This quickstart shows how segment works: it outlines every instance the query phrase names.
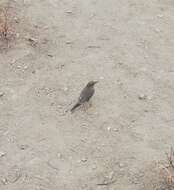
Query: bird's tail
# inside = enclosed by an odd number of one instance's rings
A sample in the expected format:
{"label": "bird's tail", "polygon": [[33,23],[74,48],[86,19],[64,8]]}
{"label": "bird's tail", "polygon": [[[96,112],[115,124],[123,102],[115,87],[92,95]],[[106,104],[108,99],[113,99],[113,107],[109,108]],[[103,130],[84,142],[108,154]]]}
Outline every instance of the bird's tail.
{"label": "bird's tail", "polygon": [[72,112],[78,107],[82,104],[79,103],[77,103],[72,107],[71,112]]}

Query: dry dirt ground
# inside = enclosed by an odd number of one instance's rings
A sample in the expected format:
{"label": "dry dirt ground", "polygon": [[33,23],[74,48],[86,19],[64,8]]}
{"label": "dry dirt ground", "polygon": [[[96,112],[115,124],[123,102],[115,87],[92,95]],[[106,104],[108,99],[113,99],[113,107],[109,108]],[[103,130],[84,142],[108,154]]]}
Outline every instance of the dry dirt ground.
{"label": "dry dirt ground", "polygon": [[[165,154],[174,143],[174,0],[168,0],[37,0],[11,0],[8,6],[8,23],[9,27],[8,40],[0,39],[0,160],[0,190],[158,190],[164,190],[157,178],[156,163],[161,160],[165,159]],[[81,107],[73,114],[66,112],[75,102],[81,90],[89,80],[100,80],[96,87],[96,93],[91,102],[92,106]],[[0,0],[1,7],[7,6],[6,1]]]}

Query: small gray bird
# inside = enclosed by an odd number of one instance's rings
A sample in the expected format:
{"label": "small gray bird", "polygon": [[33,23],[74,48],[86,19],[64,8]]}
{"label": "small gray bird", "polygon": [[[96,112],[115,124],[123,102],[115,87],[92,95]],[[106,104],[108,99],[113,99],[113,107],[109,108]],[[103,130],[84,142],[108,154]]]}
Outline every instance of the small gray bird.
{"label": "small gray bird", "polygon": [[92,96],[93,96],[95,91],[94,86],[98,81],[90,81],[81,92],[79,98],[78,97],[78,102],[72,107],[71,112],[72,112],[78,107],[84,103],[89,101]]}

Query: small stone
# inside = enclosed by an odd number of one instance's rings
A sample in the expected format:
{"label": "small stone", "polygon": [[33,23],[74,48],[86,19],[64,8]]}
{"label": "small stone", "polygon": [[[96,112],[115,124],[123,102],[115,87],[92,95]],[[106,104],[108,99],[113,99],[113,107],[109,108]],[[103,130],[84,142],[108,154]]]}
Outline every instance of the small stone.
{"label": "small stone", "polygon": [[81,162],[87,162],[87,158],[83,158],[82,157]]}
{"label": "small stone", "polygon": [[66,87],[65,86],[63,90],[66,92],[68,91],[68,88]]}
{"label": "small stone", "polygon": [[0,92],[0,97],[4,96],[4,92]]}
{"label": "small stone", "polygon": [[24,66],[25,71],[27,68],[28,70],[28,66]]}
{"label": "small stone", "polygon": [[159,18],[163,18],[165,16],[161,14],[160,14],[156,16]]}
{"label": "small stone", "polygon": [[7,154],[5,152],[1,152],[0,150],[0,157],[3,157]]}
{"label": "small stone", "polygon": [[98,167],[95,165],[93,165],[92,168],[94,170]]}
{"label": "small stone", "polygon": [[114,172],[113,171],[109,173],[108,177],[111,181],[112,180],[114,176]]}
{"label": "small stone", "polygon": [[60,160],[62,158],[62,154],[60,153],[58,153],[57,156]]}
{"label": "small stone", "polygon": [[105,78],[102,76],[100,76],[100,80],[103,80]]}
{"label": "small stone", "polygon": [[17,61],[15,59],[12,59],[11,64],[13,64]]}
{"label": "small stone", "polygon": [[119,163],[119,167],[121,168],[125,167],[125,164],[121,163]]}
{"label": "small stone", "polygon": [[116,128],[113,129],[114,132],[118,132],[119,130]]}
{"label": "small stone", "polygon": [[35,38],[30,37],[29,36],[28,41],[34,43],[32,42],[36,43],[37,41],[37,39]]}
{"label": "small stone", "polygon": [[111,131],[111,127],[108,127],[107,130],[110,131]]}
{"label": "small stone", "polygon": [[66,11],[67,14],[72,14],[74,12],[70,11]]}
{"label": "small stone", "polygon": [[84,123],[80,126],[83,128],[87,128],[89,126],[85,123]]}
{"label": "small stone", "polygon": [[147,98],[148,100],[152,100],[153,96],[148,96]]}
{"label": "small stone", "polygon": [[86,159],[85,157],[81,159],[76,162],[79,163],[84,162],[82,163],[87,162],[87,157]]}
{"label": "small stone", "polygon": [[18,147],[22,150],[24,150],[28,148],[30,146],[26,145],[21,145]]}
{"label": "small stone", "polygon": [[59,109],[62,109],[62,105],[57,105],[58,110]]}
{"label": "small stone", "polygon": [[4,185],[6,185],[8,184],[8,182],[6,178],[4,178],[2,179],[1,180]]}
{"label": "small stone", "polygon": [[67,41],[66,44],[69,45],[74,43],[71,41]]}
{"label": "small stone", "polygon": [[47,56],[52,57],[54,56],[51,54],[47,54]]}
{"label": "small stone", "polygon": [[38,40],[35,38],[30,37],[26,39],[30,42],[30,45],[34,47],[35,46],[38,44]]}
{"label": "small stone", "polygon": [[18,33],[16,33],[16,37],[19,38],[20,34]]}
{"label": "small stone", "polygon": [[145,100],[147,97],[145,94],[141,94],[137,97],[141,100]]}

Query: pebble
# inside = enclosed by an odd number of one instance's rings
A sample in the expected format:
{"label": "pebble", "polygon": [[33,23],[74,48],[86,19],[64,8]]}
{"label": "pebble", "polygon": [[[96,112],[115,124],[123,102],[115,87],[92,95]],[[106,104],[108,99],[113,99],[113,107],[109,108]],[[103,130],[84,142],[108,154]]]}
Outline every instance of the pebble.
{"label": "pebble", "polygon": [[145,94],[141,94],[137,97],[141,100],[145,100],[147,97]]}
{"label": "pebble", "polygon": [[62,158],[62,154],[60,153],[58,153],[57,156],[60,160]]}
{"label": "pebble", "polygon": [[74,12],[70,11],[66,11],[67,14],[72,14]]}
{"label": "pebble", "polygon": [[116,128],[113,129],[114,132],[118,132],[120,130]]}
{"label": "pebble", "polygon": [[161,14],[160,14],[156,16],[159,18],[163,18],[165,16]]}
{"label": "pebble", "polygon": [[22,150],[24,150],[28,148],[30,146],[26,145],[21,145],[18,147]]}
{"label": "pebble", "polygon": [[37,39],[35,38],[30,37],[29,36],[28,41],[36,43],[37,41]]}
{"label": "pebble", "polygon": [[87,158],[83,158],[77,161],[79,163],[84,162],[82,163],[87,162]]}
{"label": "pebble", "polygon": [[[59,109],[62,109],[62,105],[57,105],[58,110]],[[54,105],[54,104],[55,103],[51,104]]]}
{"label": "pebble", "polygon": [[93,170],[97,169],[97,167],[98,166],[94,165],[92,167]]}
{"label": "pebble", "polygon": [[66,92],[68,91],[68,88],[66,87],[65,86],[63,90]]}
{"label": "pebble", "polygon": [[28,70],[28,66],[24,66],[25,71],[27,68]]}
{"label": "pebble", "polygon": [[125,167],[125,164],[121,163],[119,163],[119,167],[121,168]]}
{"label": "pebble", "polygon": [[20,36],[20,34],[18,33],[16,33],[16,38],[19,38]]}
{"label": "pebble", "polygon": [[86,162],[87,160],[87,158],[83,158],[82,157],[81,162]]}
{"label": "pebble", "polygon": [[150,111],[146,109],[143,111],[146,112],[146,113]]}
{"label": "pebble", "polygon": [[0,97],[4,96],[4,92],[0,92]]}
{"label": "pebble", "polygon": [[69,45],[74,43],[71,41],[67,41],[66,44]]}
{"label": "pebble", "polygon": [[148,100],[152,100],[153,96],[148,96],[147,98]]}
{"label": "pebble", "polygon": [[47,54],[47,56],[52,57],[54,56],[51,54]]}
{"label": "pebble", "polygon": [[112,180],[114,176],[114,172],[113,171],[109,173],[108,177],[111,181]]}
{"label": "pebble", "polygon": [[1,152],[0,150],[0,157],[3,157],[7,154],[5,152]]}
{"label": "pebble", "polygon": [[8,184],[8,182],[6,178],[4,178],[2,179],[1,180],[4,185],[6,185]]}
{"label": "pebble", "polygon": [[[15,16],[14,21],[17,23],[19,23],[19,19],[16,17]],[[17,33],[18,35],[19,37],[19,33]],[[17,36],[17,35],[16,34],[16,36]]]}
{"label": "pebble", "polygon": [[14,64],[16,61],[16,59],[12,59],[11,64]]}

